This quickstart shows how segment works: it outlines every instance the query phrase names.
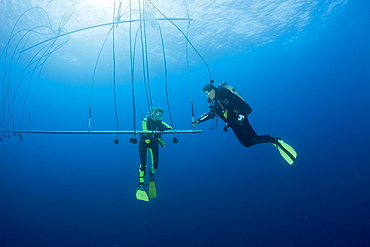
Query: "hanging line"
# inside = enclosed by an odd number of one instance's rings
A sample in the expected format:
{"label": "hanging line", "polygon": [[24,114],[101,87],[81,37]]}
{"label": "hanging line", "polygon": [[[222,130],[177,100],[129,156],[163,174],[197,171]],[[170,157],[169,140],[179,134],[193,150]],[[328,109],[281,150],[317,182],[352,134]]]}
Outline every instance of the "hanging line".
{"label": "hanging line", "polygon": [[[79,29],[65,33],[58,35],[48,39],[42,41],[38,43],[33,45],[26,48],[19,52],[21,53],[25,52],[37,46],[52,40],[68,35],[91,29],[102,27],[106,26],[117,25],[121,23],[138,22],[142,21],[139,19],[140,20],[122,21],[116,21],[112,23],[108,23],[100,24],[92,26]],[[172,20],[188,21],[188,19],[182,18],[161,18],[157,18],[153,20],[165,21]]]}
{"label": "hanging line", "polygon": [[147,0],[163,17],[176,27],[185,38],[190,45],[197,54],[201,59],[204,63],[208,71],[210,79],[211,82],[212,80],[212,75],[209,67],[206,61],[205,60],[194,46],[182,30],[169,18],[165,15],[149,0]]}
{"label": "hanging line", "polygon": [[[91,85],[90,90],[90,99],[88,117],[88,131],[91,131],[92,111],[92,106],[93,90],[95,79],[96,72],[98,63],[104,47],[109,36],[114,27],[115,24],[117,27],[120,22],[121,15],[120,14],[121,9],[121,5],[122,1],[120,1],[117,17],[113,16],[114,19],[112,23],[111,22],[112,27],[109,30],[102,44],[95,63],[93,73]],[[114,12],[115,14],[115,9]],[[131,26],[131,21],[130,24]],[[114,45],[113,48],[114,50]]]}
{"label": "hanging line", "polygon": [[[105,38],[99,52],[94,68],[90,92],[90,101],[88,123],[88,131],[91,131],[92,111],[92,101],[93,89],[98,62],[102,53],[102,51],[111,32],[112,30],[113,32],[113,65],[114,63],[113,69],[114,73],[113,71],[114,91],[114,105],[116,120],[117,130],[119,130],[119,126],[117,110],[116,101],[116,77],[115,68],[116,70],[115,61],[116,63],[115,54],[115,44],[114,46],[115,39],[114,30],[114,26],[122,22],[119,20],[121,17],[119,14],[121,9],[121,5],[122,1],[121,0],[118,11],[118,15],[116,18],[113,14],[114,21],[113,19],[112,25]],[[115,6],[114,8],[114,14],[115,12]],[[131,21],[130,23],[129,21],[130,25],[131,27]]]}
{"label": "hanging line", "polygon": [[[39,79],[44,68],[44,65],[51,55],[53,53],[57,50],[64,46],[64,45],[68,43],[69,39],[69,37],[68,36],[68,40],[56,46],[55,45],[55,44],[57,40],[54,40],[45,51],[42,55],[41,57],[43,60],[38,59],[37,63],[34,69],[32,70],[31,75],[29,79],[27,87],[26,94],[24,97],[23,105],[22,109],[22,113],[20,129],[23,129],[23,124],[25,116],[26,103],[30,89],[32,78],[33,80],[34,76],[36,69],[40,68],[36,77],[37,78],[36,80],[34,92],[31,99],[31,103],[30,108],[28,113],[27,128],[28,130],[30,123],[31,113],[36,89],[38,85]],[[25,76],[29,75],[27,73]]]}
{"label": "hanging line", "polygon": [[140,36],[142,55],[142,62],[143,76],[145,89],[146,97],[149,111],[150,113],[153,107],[150,86],[149,71],[148,66],[149,62],[148,59],[146,33],[146,27],[145,10],[145,6],[141,7],[141,1],[139,1],[140,24]]}
{"label": "hanging line", "polygon": [[[3,120],[0,119],[0,122],[3,130],[8,130],[10,126],[10,121],[12,121],[13,128],[15,127],[14,125],[13,116],[14,114],[10,112],[12,107],[11,106],[10,92],[10,88],[13,83],[15,79],[10,84],[10,77],[12,65],[17,48],[20,44],[23,39],[28,33],[34,32],[38,33],[35,30],[40,27],[52,30],[54,32],[51,27],[50,19],[47,13],[43,8],[39,7],[32,7],[22,13],[15,23],[12,29],[7,42],[4,47],[3,51],[1,52],[0,59],[1,61],[4,56],[4,70],[2,82],[3,86],[2,94],[2,110]],[[26,13],[33,10],[40,10],[44,12],[48,21],[50,27],[44,25],[35,27],[31,29],[22,29],[19,31],[15,32],[15,29],[22,18]],[[18,42],[12,56],[10,64],[8,73],[6,72],[7,68],[7,60],[10,43],[16,35],[22,32],[22,31],[26,31],[26,35],[25,33]],[[24,74],[26,69],[28,66],[19,73],[16,77]],[[7,80],[7,91],[5,94],[5,83]],[[6,114],[5,107],[7,101],[8,109]],[[21,77],[20,82],[22,81],[24,77]],[[8,139],[10,136],[8,133]],[[18,56],[17,63],[19,60]],[[6,78],[6,74],[9,74],[8,75]],[[8,118],[6,116],[8,113]],[[17,87],[19,87],[19,83]],[[13,108],[14,111],[14,105]],[[32,59],[33,60],[34,56]],[[44,57],[40,58],[41,59]]]}
{"label": "hanging line", "polygon": [[[158,25],[160,34],[161,42],[163,57],[164,66],[165,82],[166,100],[169,113],[170,121],[172,128],[175,129],[174,124],[172,117],[172,114],[169,100],[168,85],[168,78],[167,65],[166,54],[165,49],[163,36],[162,32],[161,27],[162,26]],[[175,137],[175,132],[174,135]]]}
{"label": "hanging line", "polygon": [[111,31],[112,31],[112,27],[108,32],[105,38],[98,54],[98,56],[96,60],[93,72],[92,80],[90,90],[90,100],[89,111],[88,124],[88,128],[89,132],[91,130],[92,112],[92,104],[93,90],[95,79],[96,72],[98,63],[100,59],[100,57],[102,53],[102,51],[109,36]]}
{"label": "hanging line", "polygon": [[[136,48],[137,41],[139,34],[140,29],[139,27],[136,31],[134,43],[132,45],[132,23],[131,21],[129,26],[130,52],[130,56],[131,76],[131,84],[132,102],[133,122],[133,128],[134,132],[133,133],[133,137],[130,138],[130,143],[136,144],[138,141],[135,135],[139,133],[136,129],[136,114],[137,116],[136,110],[135,89],[135,80],[134,82],[135,74],[135,68]],[[131,0],[130,1],[130,20],[132,20],[132,15]]]}
{"label": "hanging line", "polygon": [[129,16],[130,20],[129,29],[129,36],[130,44],[129,42],[130,62],[131,82],[132,103],[133,105],[133,132],[134,130],[133,137],[129,141],[134,144],[138,143],[137,142],[136,136],[137,132],[136,127],[136,114],[137,116],[136,110],[135,89],[134,76],[135,66],[134,68],[135,58],[136,42],[139,30],[138,29],[135,36],[134,45],[134,49],[132,46],[132,4],[131,0],[130,0],[129,5],[129,10],[130,14]]}
{"label": "hanging line", "polygon": [[[117,110],[117,106],[116,87],[116,64],[115,45],[115,25],[113,24],[112,27],[112,48],[113,66],[113,75],[114,99],[114,109],[116,121],[116,128],[118,132],[119,130],[119,123]],[[115,17],[116,1],[114,0],[113,20],[113,22],[114,24],[115,20]],[[118,144],[119,140],[118,139],[118,135],[117,133],[116,138],[114,141],[115,144]]]}
{"label": "hanging line", "polygon": [[[14,129],[16,129],[14,121],[14,109],[16,101],[17,96],[17,92],[23,80],[29,76],[23,103],[20,124],[20,129],[23,129],[23,126],[26,104],[28,96],[30,90],[31,82],[34,77],[36,70],[39,69],[39,70],[36,82],[36,88],[41,73],[46,62],[52,53],[64,46],[69,40],[69,38],[66,39],[68,40],[56,46],[55,45],[58,40],[54,40],[40,49],[31,59],[31,61],[25,68],[21,70],[11,82],[9,85],[10,77],[10,70],[8,76],[8,88],[6,94],[5,94],[8,99],[8,114],[9,120]],[[11,87],[19,76],[19,79],[15,87],[15,90],[11,98],[10,93]],[[11,66],[16,52],[14,50],[11,60]],[[28,126],[30,119],[30,114],[32,107],[32,103],[31,106],[28,121]],[[61,32],[63,28],[58,28],[59,32]],[[21,40],[17,44],[17,46],[20,45]],[[21,37],[23,39],[27,33]],[[27,71],[28,67],[31,70]],[[30,101],[33,102],[33,97]],[[8,123],[9,128],[10,123]],[[11,67],[8,68],[11,69]]]}
{"label": "hanging line", "polygon": [[143,15],[144,21],[140,22],[143,23],[143,30],[144,44],[145,50],[144,48],[145,56],[145,67],[147,78],[147,86],[149,98],[149,103],[151,111],[153,108],[153,103],[151,90],[150,81],[149,62],[148,44],[147,37],[147,26],[146,9],[146,5],[145,0],[143,0]]}
{"label": "hanging line", "polygon": [[[193,122],[195,121],[194,106],[193,99],[192,95],[193,95],[192,89],[192,85],[191,78],[189,60],[188,47],[188,43],[187,41],[185,45],[186,51],[186,60],[188,76],[189,94],[190,98],[191,110],[191,122]],[[188,36],[189,29],[190,27],[190,21],[188,21],[188,22],[186,33],[187,38]],[[186,3],[186,9],[188,19],[189,17],[189,12]]]}
{"label": "hanging line", "polygon": [[[56,38],[51,42],[40,49],[31,59],[27,66],[18,72],[12,81],[11,78],[12,71],[14,60],[15,62],[14,68],[19,66],[17,66],[22,54],[17,52],[18,48],[21,44],[22,40],[30,33],[34,33],[42,35],[46,35],[54,33],[55,35],[59,35],[64,31],[64,27],[74,12],[75,11],[70,12],[73,6],[72,6],[64,14],[59,24],[57,31],[54,31],[51,26],[50,19],[46,11],[42,8],[36,7],[26,10],[17,20],[12,30],[9,38],[0,57],[0,61],[4,57],[3,89],[3,107],[4,123],[1,124],[3,129],[6,128],[8,129],[11,124],[15,130],[16,129],[13,116],[14,116],[14,111],[18,90],[22,82],[29,76],[24,98],[20,122],[20,129],[23,129],[23,125],[25,116],[25,110],[32,79],[35,77],[36,70],[39,69],[38,75],[36,75],[36,89],[38,84],[39,78],[45,63],[51,55],[54,52],[66,44],[69,40],[69,36],[67,36],[67,40],[58,45],[55,45],[57,40]],[[49,26],[45,25],[36,26],[30,29],[22,29],[16,32],[15,29],[23,16],[28,12],[36,9],[42,11],[46,16]],[[8,72],[6,73],[7,67],[7,62],[9,46],[11,42],[16,36],[23,32],[25,32],[17,43],[11,56]],[[28,125],[29,125],[33,101],[34,99],[34,93],[31,99],[31,104],[28,116]],[[50,33],[43,33],[36,30],[40,28],[50,30]],[[6,120],[5,107],[6,100],[8,107],[8,120]],[[15,88],[12,96],[10,96],[13,83]],[[9,82],[5,94],[5,81]],[[18,54],[18,58],[14,59],[16,54]],[[5,78],[7,73],[7,79]],[[15,81],[19,78],[17,82]]]}

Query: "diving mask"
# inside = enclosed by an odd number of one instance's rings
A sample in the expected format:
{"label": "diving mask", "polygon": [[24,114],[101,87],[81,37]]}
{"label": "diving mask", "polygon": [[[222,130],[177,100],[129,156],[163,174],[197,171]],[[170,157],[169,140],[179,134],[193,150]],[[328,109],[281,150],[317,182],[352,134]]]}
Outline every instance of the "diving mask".
{"label": "diving mask", "polygon": [[155,112],[151,114],[151,119],[154,121],[163,120],[163,113],[159,111]]}

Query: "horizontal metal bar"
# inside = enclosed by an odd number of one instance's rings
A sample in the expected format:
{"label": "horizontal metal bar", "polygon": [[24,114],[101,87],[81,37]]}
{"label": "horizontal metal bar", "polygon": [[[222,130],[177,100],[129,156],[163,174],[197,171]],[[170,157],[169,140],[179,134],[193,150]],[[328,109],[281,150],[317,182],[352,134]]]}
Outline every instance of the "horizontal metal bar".
{"label": "horizontal metal bar", "polygon": [[124,134],[169,134],[174,133],[172,134],[183,133],[201,133],[204,131],[200,130],[177,130],[155,131],[132,131],[134,130],[126,131],[117,131],[112,130],[108,131],[65,131],[33,130],[10,130],[8,131],[0,131],[0,133],[5,133],[26,134],[111,134],[115,135]]}

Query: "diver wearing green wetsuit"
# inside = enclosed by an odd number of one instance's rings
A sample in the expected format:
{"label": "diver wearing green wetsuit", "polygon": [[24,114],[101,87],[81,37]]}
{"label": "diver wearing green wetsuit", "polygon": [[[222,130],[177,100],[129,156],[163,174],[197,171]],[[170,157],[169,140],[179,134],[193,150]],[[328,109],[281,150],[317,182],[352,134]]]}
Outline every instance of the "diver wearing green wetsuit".
{"label": "diver wearing green wetsuit", "polygon": [[[154,176],[155,173],[158,168],[159,154],[159,145],[165,148],[165,143],[163,139],[160,134],[143,134],[140,136],[139,147],[140,162],[139,171],[139,185],[136,194],[137,200],[149,201],[149,198],[156,198],[156,190]],[[158,107],[153,109],[149,117],[143,119],[142,124],[142,131],[152,130],[163,131],[172,129],[172,127],[163,121],[162,122],[164,110],[162,108]],[[147,159],[148,151],[151,157],[152,165],[150,169],[149,197],[145,190],[145,177],[147,165]]]}
{"label": "diver wearing green wetsuit", "polygon": [[216,117],[216,115],[222,119],[225,123],[224,131],[227,132],[229,127],[233,129],[235,135],[241,144],[246,147],[250,147],[256,144],[265,143],[272,143],[277,147],[283,157],[289,164],[293,164],[296,158],[297,154],[292,147],[285,143],[279,138],[273,137],[269,135],[257,135],[248,120],[248,115],[252,112],[252,108],[246,103],[236,91],[225,83],[220,85],[218,88],[211,84],[206,85],[203,89],[207,96],[210,104],[210,112],[202,115],[201,117],[192,123],[193,127],[200,123]]}

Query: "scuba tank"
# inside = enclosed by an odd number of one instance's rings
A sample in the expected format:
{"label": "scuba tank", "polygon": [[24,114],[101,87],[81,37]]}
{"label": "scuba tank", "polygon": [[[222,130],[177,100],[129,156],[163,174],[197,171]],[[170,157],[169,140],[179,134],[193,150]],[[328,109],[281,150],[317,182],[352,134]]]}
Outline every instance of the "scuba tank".
{"label": "scuba tank", "polygon": [[252,108],[250,106],[239,93],[233,86],[229,85],[227,85],[227,82],[222,82],[224,83],[219,83],[221,84],[217,87],[220,88],[225,88],[227,89],[242,100],[246,103],[247,107],[248,108],[249,108],[245,114],[245,115],[249,115],[252,111]]}
{"label": "scuba tank", "polygon": [[225,88],[229,90],[234,94],[244,101],[245,101],[244,99],[234,87],[230,85],[227,85],[227,82],[224,82],[220,83],[220,84],[218,88],[222,88],[221,87]]}

